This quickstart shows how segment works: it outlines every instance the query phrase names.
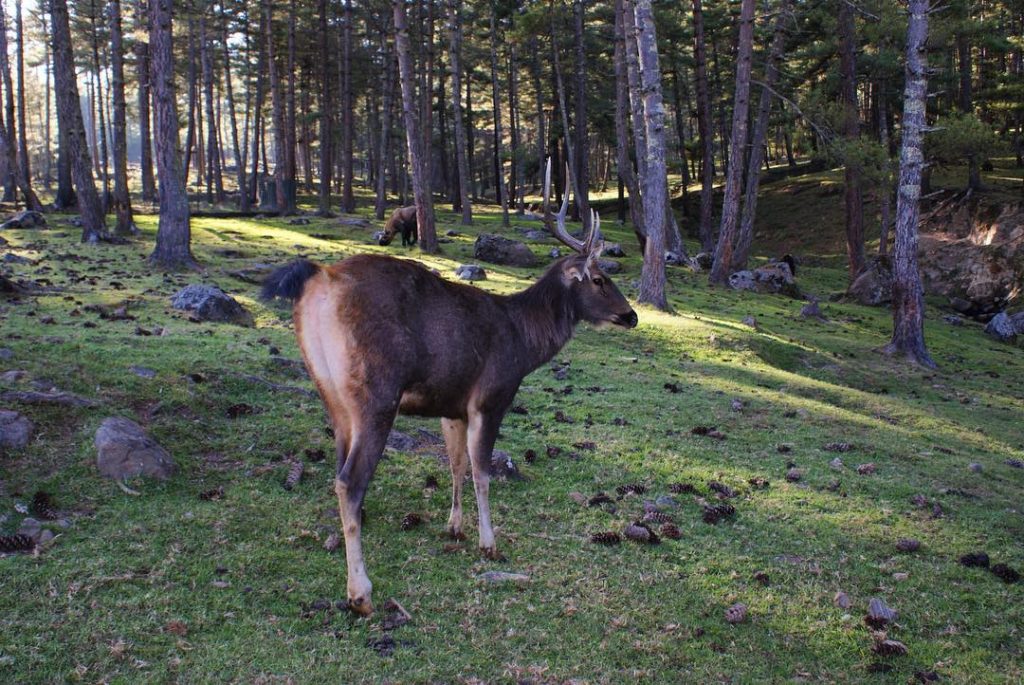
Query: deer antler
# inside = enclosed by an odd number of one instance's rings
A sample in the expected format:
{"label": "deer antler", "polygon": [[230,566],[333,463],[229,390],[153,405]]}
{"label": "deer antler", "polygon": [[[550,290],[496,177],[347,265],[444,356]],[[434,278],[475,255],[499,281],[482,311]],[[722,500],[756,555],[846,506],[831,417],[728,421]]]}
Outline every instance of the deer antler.
{"label": "deer antler", "polygon": [[566,169],[566,185],[561,206],[557,215],[551,215],[549,204],[551,177],[551,161],[549,157],[546,164],[543,202],[544,222],[552,234],[563,243],[575,251],[588,255],[594,247],[594,238],[599,235],[596,229],[599,221],[595,220],[592,224],[592,231],[585,242],[572,236],[565,227],[565,223],[569,200],[570,186],[568,167]]}

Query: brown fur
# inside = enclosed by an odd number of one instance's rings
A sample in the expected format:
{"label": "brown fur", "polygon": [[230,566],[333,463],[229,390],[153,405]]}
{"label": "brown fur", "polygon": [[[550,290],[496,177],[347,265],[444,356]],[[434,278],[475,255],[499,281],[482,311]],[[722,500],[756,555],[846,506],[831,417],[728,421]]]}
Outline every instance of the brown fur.
{"label": "brown fur", "polygon": [[418,239],[418,228],[415,205],[394,210],[384,228],[379,244],[386,246],[392,241],[396,233],[401,233],[403,246],[414,246]]}

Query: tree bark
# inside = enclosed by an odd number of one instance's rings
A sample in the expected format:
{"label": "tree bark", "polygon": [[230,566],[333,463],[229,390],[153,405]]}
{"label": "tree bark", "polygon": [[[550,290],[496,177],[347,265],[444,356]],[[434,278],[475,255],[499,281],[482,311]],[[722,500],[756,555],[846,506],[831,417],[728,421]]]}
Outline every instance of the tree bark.
{"label": "tree bark", "polygon": [[207,201],[212,204],[223,203],[224,197],[217,133],[217,119],[215,111],[213,61],[213,39],[212,32],[208,31],[206,19],[204,16],[200,21],[200,53],[205,105],[207,132],[206,156],[207,162]]}
{"label": "tree bark", "polygon": [[702,186],[700,200],[700,214],[699,233],[702,252],[710,253],[714,250],[713,205],[714,155],[712,132],[712,116],[706,65],[706,54],[701,0],[693,0],[694,45],[698,128],[702,148],[701,165]]}
{"label": "tree bark", "polygon": [[174,88],[174,69],[172,23],[173,0],[150,0],[152,14],[150,24],[150,43],[151,80],[156,148],[156,161],[159,180],[159,197],[160,213],[155,249],[148,260],[155,266],[168,270],[189,269],[198,267],[190,250],[190,213],[181,160],[178,153],[178,121]]}
{"label": "tree bark", "polygon": [[425,252],[433,254],[439,252],[434,222],[432,200],[428,170],[423,165],[424,158],[421,146],[423,140],[417,115],[415,87],[415,77],[410,50],[407,18],[405,8],[404,0],[394,0],[393,10],[402,97],[402,103],[406,132],[408,155],[412,173],[413,191],[415,199],[420,248]]}
{"label": "tree bark", "polygon": [[330,198],[333,165],[332,148],[331,114],[333,107],[330,84],[330,60],[326,58],[329,53],[328,28],[328,0],[319,0],[318,9],[319,46],[321,65],[320,75],[321,79],[319,125],[320,148],[319,169],[318,215],[327,217],[331,215]]}
{"label": "tree bark", "polygon": [[269,74],[272,102],[274,137],[274,167],[276,212],[282,216],[294,212],[294,205],[292,199],[294,195],[294,176],[290,174],[290,167],[287,152],[289,137],[286,130],[287,122],[287,103],[274,44],[273,13],[270,0],[264,0],[264,6],[267,52],[267,65]]}
{"label": "tree bark", "polygon": [[789,20],[789,0],[781,0],[777,8],[772,42],[765,67],[764,84],[761,90],[757,116],[751,139],[740,225],[730,268],[731,272],[745,269],[753,240],[753,232],[756,215],[761,165],[765,160],[765,144],[773,96],[772,92],[778,79],[778,64],[781,59],[785,40],[785,22]]}
{"label": "tree bark", "polygon": [[93,75],[95,83],[95,101],[98,120],[92,123],[97,126],[99,137],[99,149],[95,162],[102,179],[102,189],[101,200],[104,212],[108,209],[110,198],[110,187],[109,160],[107,128],[107,118],[105,114],[106,99],[104,95],[101,76],[103,69],[99,49],[99,33],[96,23],[96,17],[100,11],[95,8],[95,0],[90,0],[90,17],[93,65]]}
{"label": "tree bark", "polygon": [[127,164],[127,123],[124,81],[123,48],[120,0],[109,0],[108,10],[110,23],[113,115],[114,189],[112,199],[112,204],[116,217],[115,234],[121,236],[137,234],[138,230],[134,223],[128,185]]}
{"label": "tree bark", "polygon": [[643,94],[643,116],[641,121],[634,121],[634,128],[643,125],[646,145],[646,173],[642,180],[642,196],[647,227],[647,237],[638,300],[663,310],[667,309],[665,262],[667,172],[665,163],[664,116],[661,87],[661,78],[653,13],[650,0],[637,0],[634,10],[632,0],[622,0],[627,18],[625,29],[630,30],[628,17],[632,13],[635,18],[637,45]]}
{"label": "tree bark", "polygon": [[[590,230],[591,217],[589,211],[582,211],[583,206],[589,206],[576,174],[576,151],[569,120],[567,99],[559,56],[558,34],[553,13],[550,17],[550,34],[552,53],[552,67],[558,101],[558,108],[561,118],[563,137],[571,186],[575,200],[574,206],[584,226],[585,232]],[[558,184],[555,192],[560,192],[562,185]],[[559,176],[561,171],[561,166],[557,165]]]}
{"label": "tree bark", "polygon": [[55,70],[55,89],[57,96],[58,122],[64,137],[63,141],[77,193],[78,203],[83,224],[82,242],[95,243],[106,237],[106,229],[103,212],[92,174],[92,162],[87,144],[76,79],[74,57],[72,51],[68,12],[66,0],[51,0],[51,33],[53,42]]}
{"label": "tree bark", "polygon": [[22,13],[22,0],[15,0],[16,56],[16,71],[18,79],[17,104],[18,124],[18,157],[23,186],[31,188],[31,167],[28,149],[28,137],[26,123],[25,83],[24,54],[24,29]]}
{"label": "tree bark", "polygon": [[[588,124],[586,86],[587,77],[585,44],[585,0],[573,0],[575,56],[575,140],[575,165],[576,187],[581,193],[577,198],[577,206],[581,217],[590,217],[590,209],[588,192],[590,184],[588,154]],[[589,222],[584,218],[584,225],[589,227]]]}
{"label": "tree bark", "polygon": [[[138,87],[138,111],[140,146],[140,163],[142,198],[144,202],[153,202],[157,195],[153,164],[151,128],[151,98],[149,46],[145,40],[137,39],[134,47],[136,62],[136,72]],[[146,11],[140,2],[136,17],[136,25],[139,32],[148,35],[149,31]]]}
{"label": "tree bark", "polygon": [[461,225],[473,225],[472,204],[469,189],[470,181],[470,170],[466,147],[466,133],[463,121],[461,82],[462,66],[461,58],[462,52],[461,0],[448,0],[449,38],[449,49],[451,69],[451,92],[456,163],[457,168],[459,203],[461,211]]}
{"label": "tree bark", "polygon": [[892,186],[888,173],[890,168],[888,154],[889,146],[887,121],[888,115],[888,109],[886,79],[879,79],[879,134],[880,144],[886,155],[885,159],[886,165],[885,173],[879,189],[881,211],[879,249],[879,255],[887,256],[891,222]]}
{"label": "tree bark", "polygon": [[351,25],[353,20],[351,0],[345,0],[342,55],[344,76],[344,90],[342,94],[342,161],[343,169],[342,210],[348,213],[355,212],[355,202],[353,192],[353,146],[354,132],[352,80],[351,75],[352,29]]}
{"label": "tree bark", "polygon": [[[855,19],[852,3],[847,0],[837,0],[839,5],[838,16],[840,39],[840,67],[841,95],[844,113],[843,126],[845,142],[852,145],[859,137],[859,117],[856,84],[856,54],[857,48]],[[861,173],[855,164],[846,163],[845,168],[844,196],[846,215],[846,229],[849,278],[851,283],[865,267],[863,212],[863,197]]]}
{"label": "tree bark", "polygon": [[752,61],[754,11],[754,0],[743,0],[741,6],[735,87],[730,153],[718,240],[715,249],[714,260],[709,279],[712,284],[724,285],[728,283],[736,242],[744,159],[748,138],[749,97]]}
{"label": "tree bark", "polygon": [[491,43],[490,52],[491,64],[492,98],[494,125],[494,147],[496,196],[502,211],[502,226],[510,226],[508,211],[508,200],[503,171],[504,165],[502,143],[502,133],[501,103],[499,97],[498,76],[497,45],[499,38],[497,33],[496,18],[496,5],[492,3],[490,18],[490,33]]}
{"label": "tree bark", "polygon": [[615,33],[614,66],[616,85],[616,100],[615,119],[617,166],[621,186],[628,190],[630,216],[641,252],[645,251],[646,231],[643,215],[643,207],[638,180],[629,151],[630,139],[628,124],[629,100],[629,83],[626,71],[626,44],[624,32],[622,0],[615,0]]}
{"label": "tree bark", "polygon": [[239,140],[234,92],[232,83],[230,51],[228,45],[227,17],[223,3],[221,9],[222,32],[221,39],[224,63],[224,74],[234,156],[239,197],[239,211],[250,211],[250,200],[246,167],[247,160],[245,150],[246,140]]}
{"label": "tree bark", "polygon": [[381,121],[380,125],[381,129],[379,144],[378,163],[378,169],[376,181],[376,194],[375,215],[378,220],[385,220],[387,170],[389,162],[393,162],[393,155],[391,151],[393,97],[395,86],[395,57],[391,49],[391,42],[382,30],[381,43],[381,50],[383,58]]}
{"label": "tree bark", "polygon": [[909,17],[907,35],[904,101],[899,189],[897,205],[896,237],[893,254],[893,335],[890,343],[882,349],[886,354],[903,356],[910,361],[931,368],[936,366],[927,349],[924,338],[924,306],[923,291],[917,262],[919,209],[923,160],[923,133],[926,126],[927,82],[926,46],[928,27],[928,0],[908,0]]}

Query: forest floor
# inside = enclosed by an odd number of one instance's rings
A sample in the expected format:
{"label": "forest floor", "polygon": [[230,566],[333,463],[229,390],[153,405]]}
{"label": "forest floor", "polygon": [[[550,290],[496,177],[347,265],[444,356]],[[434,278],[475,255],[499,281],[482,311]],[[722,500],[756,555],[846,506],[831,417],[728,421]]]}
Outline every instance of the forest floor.
{"label": "forest floor", "polygon": [[[466,543],[444,538],[450,483],[435,422],[400,417],[395,427],[418,441],[411,451],[387,450],[368,493],[363,537],[377,608],[394,597],[413,618],[399,627],[385,610],[360,620],[335,607],[345,596],[344,553],[325,551],[323,542],[337,527],[333,486],[333,450],[319,398],[273,390],[251,377],[312,389],[300,372],[276,359],[299,359],[287,307],[258,302],[257,285],[229,274],[259,264],[280,264],[302,254],[327,263],[361,251],[415,257],[452,279],[454,266],[471,261],[475,234],[499,229],[497,215],[486,208],[472,228],[459,227],[452,213],[439,211],[439,235],[458,230],[437,257],[371,243],[373,230],[311,217],[307,226],[284,219],[195,219],[192,240],[204,272],[166,275],[147,269],[157,219],[141,216],[142,237],[125,246],[81,246],[76,229],[54,215],[48,230],[6,231],[7,252],[31,261],[7,266],[17,277],[45,280],[51,292],[0,301],[1,371],[24,370],[0,380],[0,391],[54,386],[93,399],[93,408],[4,405],[27,414],[37,426],[29,447],[0,457],[0,534],[16,531],[36,490],[48,492],[66,519],[53,543],[37,553],[0,557],[0,680],[7,682],[534,682],[915,682],[937,676],[944,682],[1001,683],[1024,681],[1024,583],[1008,584],[987,569],[961,566],[960,555],[977,552],[1024,572],[1024,471],[1008,462],[1024,459],[1024,356],[1019,348],[991,341],[973,321],[953,327],[930,305],[925,335],[939,370],[922,370],[877,353],[890,334],[890,312],[827,299],[846,285],[841,251],[801,252],[800,288],[822,298],[823,320],[800,318],[801,301],[708,287],[706,277],[678,267],[669,272],[670,315],[639,307],[640,325],[630,332],[581,329],[554,361],[526,378],[497,445],[516,461],[524,480],[493,483],[490,500],[504,562],[485,561],[476,551],[475,508],[468,497]],[[104,417],[119,415],[138,421],[175,456],[180,472],[167,483],[133,481],[142,496],[130,497],[96,472],[93,434]],[[170,295],[192,281],[217,284],[251,310],[255,328],[193,322],[169,305]],[[644,501],[661,498],[683,537],[648,546],[593,544],[592,533],[619,530],[642,515]],[[864,618],[870,598],[879,598],[899,613],[887,636],[906,645],[907,655],[879,656]],[[836,197],[773,222],[843,239]],[[641,263],[629,231],[606,219],[601,227],[629,253],[616,283],[632,298]],[[542,270],[487,266],[486,290],[510,292],[528,285]],[[698,496],[714,502],[711,480],[735,490],[735,515],[705,524]],[[305,460],[305,476],[291,492],[282,488],[289,457]],[[131,320],[101,318],[92,304],[111,310],[126,303]],[[745,621],[731,625],[723,615],[737,601],[749,607]],[[489,583],[489,570],[526,574],[527,581]],[[541,225],[513,216],[510,237]],[[618,498],[617,487],[641,483],[647,492]],[[401,529],[407,513],[422,516],[422,526]],[[543,262],[553,242],[530,244]],[[897,549],[905,537],[921,542],[916,552]],[[690,484],[697,493],[670,493],[671,484]],[[586,506],[601,491],[612,503]],[[199,496],[223,487],[220,499]]]}

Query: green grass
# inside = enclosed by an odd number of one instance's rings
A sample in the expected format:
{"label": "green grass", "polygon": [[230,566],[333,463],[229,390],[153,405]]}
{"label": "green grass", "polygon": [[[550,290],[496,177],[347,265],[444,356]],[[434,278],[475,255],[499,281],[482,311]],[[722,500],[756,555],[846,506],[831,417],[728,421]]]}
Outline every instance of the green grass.
{"label": "green grass", "polygon": [[[439,211],[439,231],[460,230],[438,258],[370,244],[371,229],[350,229],[329,218],[298,227],[279,220],[194,220],[194,250],[205,272],[164,276],[146,269],[156,219],[142,216],[143,237],[127,246],[81,247],[76,230],[53,217],[51,230],[6,232],[12,251],[39,262],[10,268],[21,277],[50,279],[58,292],[0,304],[0,330],[13,358],[2,365],[102,402],[93,409],[20,407],[38,426],[29,449],[0,458],[2,533],[14,532],[23,517],[13,508],[43,488],[73,515],[52,546],[37,555],[0,558],[0,681],[9,682],[634,682],[908,682],[916,671],[937,671],[946,682],[1020,682],[1024,677],[1022,584],[1007,585],[983,570],[961,568],[958,555],[984,549],[997,561],[1024,568],[1023,472],[1004,463],[1024,456],[1024,359],[1017,348],[991,342],[973,322],[954,329],[930,308],[926,336],[939,371],[910,368],[875,352],[889,337],[890,313],[843,303],[822,304],[827,322],[802,320],[796,300],[709,288],[704,276],[677,269],[670,271],[671,316],[640,307],[640,326],[632,332],[581,330],[556,359],[571,363],[567,380],[558,381],[546,366],[525,380],[517,400],[530,413],[507,416],[498,446],[517,458],[526,481],[494,483],[490,497],[504,563],[484,561],[475,551],[475,507],[467,497],[467,542],[452,548],[442,535],[448,507],[448,475],[434,448],[385,454],[367,497],[364,541],[377,607],[393,596],[413,614],[413,621],[391,633],[399,646],[383,657],[367,645],[383,635],[381,612],[366,621],[335,611],[304,615],[303,604],[345,598],[344,556],[325,552],[321,543],[335,527],[331,461],[308,464],[302,484],[286,493],[282,459],[310,448],[332,451],[319,401],[253,384],[245,374],[311,388],[271,362],[269,347],[298,359],[288,309],[257,302],[255,287],[225,273],[255,262],[281,263],[299,253],[327,262],[364,250],[421,258],[451,279],[454,266],[469,261],[476,232],[498,229],[497,214],[483,214],[471,230],[455,226],[456,216]],[[626,497],[614,514],[576,504],[569,493],[589,495],[639,480],[658,496],[674,481],[692,482],[703,492],[713,478],[740,490],[735,520],[708,526],[691,496],[679,494],[675,516],[684,538],[652,547],[600,547],[587,541],[591,532],[621,528],[640,513],[642,497]],[[94,470],[93,431],[109,414],[135,418],[175,455],[181,472],[167,483],[133,482],[144,496],[131,499]],[[169,306],[169,295],[194,280],[219,284],[254,312],[256,328],[192,323]],[[862,615],[875,595],[901,613],[890,636],[909,646],[907,657],[876,657]],[[790,226],[816,233],[811,217],[827,215],[828,198],[800,211],[782,192],[766,196],[766,240]],[[845,265],[822,243],[821,254],[798,273],[803,288],[820,295],[844,289]],[[608,223],[606,232],[629,252],[617,282],[632,299],[640,264],[629,230]],[[525,286],[541,271],[491,267],[484,288],[505,293]],[[490,586],[475,577],[485,570],[518,570],[532,578],[520,586]],[[84,306],[126,302],[137,321],[101,321]],[[747,622],[729,626],[722,612],[737,600],[751,608]],[[853,442],[838,473],[826,443]],[[689,434],[696,425],[716,426],[728,436],[724,442]],[[910,504],[915,493],[941,504],[944,518]],[[401,417],[398,429],[438,431],[437,423]],[[398,522],[408,511],[423,514],[426,525],[403,532]],[[226,408],[244,401],[258,413],[229,420]],[[923,541],[916,554],[895,551],[901,536]],[[806,473],[799,484],[783,480],[790,460]],[[197,494],[222,484],[225,499],[201,502]],[[854,601],[849,611],[833,605],[838,590]],[[855,466],[875,462],[876,475],[857,476]],[[153,380],[134,375],[133,364],[157,371]],[[746,485],[755,476],[772,481],[767,491]],[[137,336],[136,327],[165,329],[162,336]],[[759,570],[771,575],[768,588],[751,578]],[[436,492],[422,488],[431,474],[442,483]],[[527,448],[541,455],[532,465],[520,459]],[[757,317],[757,331],[740,323],[747,314]],[[585,439],[597,443],[594,451],[572,447]],[[223,249],[242,250],[244,258],[224,258]],[[577,421],[554,422],[559,408]]]}

